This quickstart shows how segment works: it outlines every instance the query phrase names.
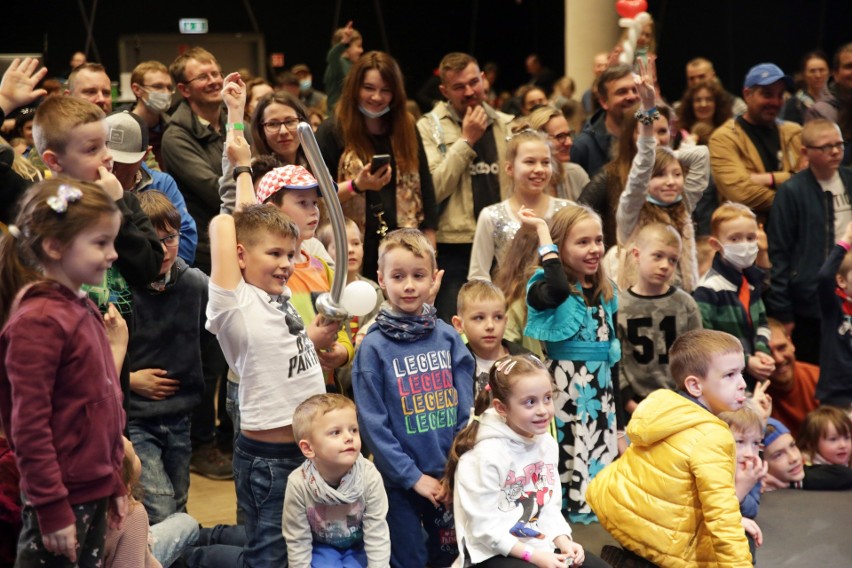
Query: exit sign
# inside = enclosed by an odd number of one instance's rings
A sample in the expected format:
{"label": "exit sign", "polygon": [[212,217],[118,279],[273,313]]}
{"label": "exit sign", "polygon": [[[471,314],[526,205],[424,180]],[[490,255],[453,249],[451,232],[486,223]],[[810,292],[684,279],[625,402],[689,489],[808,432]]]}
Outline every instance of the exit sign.
{"label": "exit sign", "polygon": [[181,34],[203,34],[208,33],[208,20],[205,18],[184,18],[179,20],[179,29]]}

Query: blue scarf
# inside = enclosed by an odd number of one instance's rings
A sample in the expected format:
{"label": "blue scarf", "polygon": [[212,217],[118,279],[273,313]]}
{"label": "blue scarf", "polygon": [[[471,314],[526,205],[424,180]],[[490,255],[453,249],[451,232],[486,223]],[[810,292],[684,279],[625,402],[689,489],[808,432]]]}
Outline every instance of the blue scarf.
{"label": "blue scarf", "polygon": [[395,309],[390,303],[384,302],[376,318],[376,323],[382,333],[395,340],[409,342],[414,342],[429,334],[435,329],[437,319],[435,307],[429,304],[423,304],[423,313],[419,315],[404,314]]}

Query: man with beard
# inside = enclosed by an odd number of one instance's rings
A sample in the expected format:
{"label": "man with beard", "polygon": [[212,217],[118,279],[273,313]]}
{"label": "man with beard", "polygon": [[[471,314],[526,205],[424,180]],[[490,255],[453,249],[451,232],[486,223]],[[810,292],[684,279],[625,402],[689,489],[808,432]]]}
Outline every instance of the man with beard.
{"label": "man with beard", "polygon": [[792,80],[777,66],[771,63],[762,63],[751,68],[745,78],[743,94],[748,109],[744,114],[728,120],[713,133],[709,143],[712,171],[718,192],[722,199],[744,204],[752,209],[761,220],[765,220],[774,199],[777,186],[786,181],[796,172],[807,166],[807,161],[801,153],[801,126],[795,123],[777,120],[782,105],[785,88],[792,85]]}
{"label": "man with beard", "polygon": [[439,67],[441,81],[440,90],[446,101],[437,103],[432,111],[424,115],[417,124],[425,149],[435,189],[435,196],[440,209],[437,237],[438,266],[445,271],[436,302],[439,317],[449,323],[456,312],[456,301],[460,287],[466,282],[477,219],[482,208],[508,198],[508,188],[501,187],[499,171],[502,165],[511,116],[497,111],[485,103],[484,77],[476,59],[465,53],[450,53],[443,58]]}
{"label": "man with beard", "polygon": [[797,361],[795,355],[796,349],[782,323],[769,317],[770,339],[769,345],[775,364],[775,369],[769,378],[770,384],[767,391],[772,401],[772,417],[777,419],[794,432],[798,432],[803,421],[807,414],[819,406],[814,396],[820,368],[813,364]]}

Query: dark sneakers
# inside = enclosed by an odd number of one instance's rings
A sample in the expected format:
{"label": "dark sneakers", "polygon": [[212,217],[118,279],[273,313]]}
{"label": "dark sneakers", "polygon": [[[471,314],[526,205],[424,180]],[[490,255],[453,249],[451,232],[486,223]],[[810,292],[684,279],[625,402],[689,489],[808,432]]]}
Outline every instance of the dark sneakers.
{"label": "dark sneakers", "polygon": [[233,478],[233,470],[231,457],[225,454],[220,450],[215,442],[210,442],[199,447],[193,451],[190,463],[190,471],[197,474],[212,480],[228,480]]}
{"label": "dark sneakers", "polygon": [[601,551],[600,558],[612,566],[612,568],[656,568],[656,565],[648,561],[628,550],[618,547],[610,545],[605,545]]}

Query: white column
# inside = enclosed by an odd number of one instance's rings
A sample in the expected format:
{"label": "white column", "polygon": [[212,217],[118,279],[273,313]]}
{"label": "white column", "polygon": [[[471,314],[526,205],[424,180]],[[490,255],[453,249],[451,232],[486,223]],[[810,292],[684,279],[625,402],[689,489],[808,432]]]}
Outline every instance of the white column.
{"label": "white column", "polygon": [[565,56],[566,74],[574,79],[576,84],[575,97],[578,101],[584,91],[589,88],[593,80],[593,58],[596,53],[611,51],[620,37],[620,30],[614,0],[565,0]]}

